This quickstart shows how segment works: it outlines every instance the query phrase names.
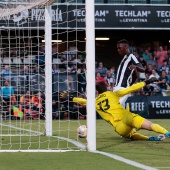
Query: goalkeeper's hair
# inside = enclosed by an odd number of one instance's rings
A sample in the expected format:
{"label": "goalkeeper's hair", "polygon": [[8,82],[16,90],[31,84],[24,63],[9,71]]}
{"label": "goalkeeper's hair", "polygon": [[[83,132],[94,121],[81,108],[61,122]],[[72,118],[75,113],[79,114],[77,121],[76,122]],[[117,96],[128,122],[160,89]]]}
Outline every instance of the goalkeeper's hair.
{"label": "goalkeeper's hair", "polygon": [[105,82],[101,81],[97,82],[96,83],[96,89],[98,92],[100,94],[106,91],[107,91],[107,84]]}

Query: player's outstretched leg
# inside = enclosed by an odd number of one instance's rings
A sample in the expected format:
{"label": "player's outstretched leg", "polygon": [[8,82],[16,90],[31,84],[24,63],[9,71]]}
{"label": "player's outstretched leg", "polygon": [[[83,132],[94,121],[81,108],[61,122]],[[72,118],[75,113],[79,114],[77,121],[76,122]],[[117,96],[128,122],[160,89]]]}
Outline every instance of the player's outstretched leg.
{"label": "player's outstretched leg", "polygon": [[165,139],[165,136],[162,134],[161,134],[157,136],[149,136],[151,137],[145,136],[143,135],[138,133],[134,133],[131,137],[131,140],[142,140],[155,141],[160,141]]}
{"label": "player's outstretched leg", "polygon": [[154,132],[164,134],[166,138],[167,137],[170,138],[170,132],[169,131],[158,124],[153,123],[147,120],[146,119],[143,123],[141,128],[154,131]]}
{"label": "player's outstretched leg", "polygon": [[166,137],[170,138],[170,132],[168,130],[157,124],[152,123],[151,128],[154,132],[161,133],[165,135]]}

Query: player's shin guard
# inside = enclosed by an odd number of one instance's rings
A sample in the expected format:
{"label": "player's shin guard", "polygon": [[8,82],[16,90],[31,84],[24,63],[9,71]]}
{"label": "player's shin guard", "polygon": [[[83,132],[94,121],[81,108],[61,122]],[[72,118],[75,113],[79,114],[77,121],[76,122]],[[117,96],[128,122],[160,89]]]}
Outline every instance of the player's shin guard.
{"label": "player's shin guard", "polygon": [[151,129],[155,132],[163,134],[167,134],[165,133],[168,132],[166,129],[157,124],[152,124],[151,127]]}

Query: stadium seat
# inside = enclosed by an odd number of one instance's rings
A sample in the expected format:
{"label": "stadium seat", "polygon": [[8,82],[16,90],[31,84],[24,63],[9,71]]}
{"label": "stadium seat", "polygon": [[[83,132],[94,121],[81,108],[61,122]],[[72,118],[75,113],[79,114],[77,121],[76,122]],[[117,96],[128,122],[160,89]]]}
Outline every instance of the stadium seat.
{"label": "stadium seat", "polygon": [[27,65],[33,64],[32,59],[33,58],[24,58],[24,64],[29,64]]}
{"label": "stadium seat", "polygon": [[21,59],[16,57],[16,58],[13,59],[13,64],[17,64],[18,65],[22,64],[22,63]]}
{"label": "stadium seat", "polygon": [[81,64],[81,62],[82,64],[81,59],[74,59],[74,61],[73,62]]}
{"label": "stadium seat", "polygon": [[4,59],[3,57],[3,64],[8,64],[6,65],[12,64],[11,59],[9,57],[5,57]]}
{"label": "stadium seat", "polygon": [[53,59],[53,64],[62,64],[62,61],[60,59],[56,58]]}

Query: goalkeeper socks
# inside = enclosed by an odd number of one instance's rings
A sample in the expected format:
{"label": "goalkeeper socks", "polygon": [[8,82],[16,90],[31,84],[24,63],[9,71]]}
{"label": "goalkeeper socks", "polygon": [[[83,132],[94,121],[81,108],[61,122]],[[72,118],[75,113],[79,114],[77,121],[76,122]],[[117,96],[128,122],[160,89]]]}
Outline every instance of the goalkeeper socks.
{"label": "goalkeeper socks", "polygon": [[167,134],[165,133],[168,132],[166,129],[157,124],[152,124],[151,127],[151,129],[155,132],[163,134]]}
{"label": "goalkeeper socks", "polygon": [[148,136],[144,136],[144,135],[138,133],[135,133],[131,136],[131,140],[148,140],[149,137]]}

